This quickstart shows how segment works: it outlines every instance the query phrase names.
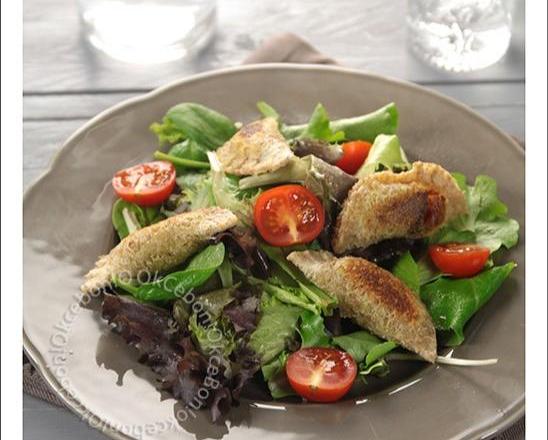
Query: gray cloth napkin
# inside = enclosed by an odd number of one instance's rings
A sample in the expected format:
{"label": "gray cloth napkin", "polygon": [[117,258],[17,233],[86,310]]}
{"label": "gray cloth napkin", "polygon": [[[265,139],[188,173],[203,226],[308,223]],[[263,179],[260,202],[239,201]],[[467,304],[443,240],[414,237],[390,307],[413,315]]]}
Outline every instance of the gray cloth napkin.
{"label": "gray cloth napkin", "polygon": [[[337,64],[335,60],[326,56],[318,51],[306,41],[294,34],[290,33],[285,33],[274,36],[267,40],[243,61],[243,64],[251,64],[275,62],[279,62],[309,64]],[[44,381],[40,375],[28,361],[24,356],[23,375],[23,389],[25,393],[59,406],[64,406],[63,402],[49,387]],[[521,440],[525,438],[525,418],[523,417],[502,434],[492,438],[492,440]]]}

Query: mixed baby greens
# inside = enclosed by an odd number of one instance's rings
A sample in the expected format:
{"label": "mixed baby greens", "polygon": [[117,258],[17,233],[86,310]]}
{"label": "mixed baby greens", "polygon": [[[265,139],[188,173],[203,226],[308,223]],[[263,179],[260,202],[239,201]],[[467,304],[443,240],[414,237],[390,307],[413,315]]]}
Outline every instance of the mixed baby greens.
{"label": "mixed baby greens", "polygon": [[[133,337],[157,342],[145,349],[148,361],[164,378],[173,394],[188,404],[206,375],[207,363],[214,353],[221,353],[219,371],[213,375],[221,385],[204,405],[212,408],[213,419],[217,419],[230,403],[237,400],[242,386],[259,371],[273,399],[295,395],[286,377],[285,366],[290,353],[305,347],[335,347],[346,352],[355,360],[361,377],[386,375],[389,371],[388,354],[400,349],[394,341],[385,341],[339,317],[336,298],[311,283],[286,257],[291,250],[320,249],[325,247],[320,238],[306,245],[288,248],[270,246],[253,236],[253,206],[259,194],[272,186],[283,183],[300,183],[320,198],[330,221],[356,180],[383,170],[402,172],[412,167],[397,137],[398,113],[393,103],[365,115],[331,121],[324,107],[318,103],[306,125],[286,125],[276,110],[263,101],[256,105],[263,116],[275,118],[283,135],[295,147],[310,149],[319,153],[294,157],[284,168],[264,174],[242,177],[226,174],[212,152],[229,140],[240,126],[226,116],[199,104],[183,102],[169,110],[161,122],[151,125],[161,147],[167,146],[167,150],[154,152],[154,158],[174,163],[177,177],[175,190],[161,206],[145,207],[118,199],[113,206],[112,222],[121,240],[139,229],[171,216],[205,207],[218,206],[234,211],[240,222],[239,232],[230,231],[216,238],[178,270],[144,282],[116,279],[113,284],[123,300],[108,299],[103,315],[112,322],[133,322],[141,312],[148,320],[124,334],[129,342]],[[501,249],[508,249],[517,244],[519,224],[508,216],[507,207],[498,199],[496,182],[488,176],[478,176],[473,186],[467,185],[464,174],[454,173],[454,177],[466,197],[468,212],[444,226],[428,239],[428,243],[477,243],[489,248],[491,255],[488,267],[474,277],[454,279],[434,268],[425,253],[404,251],[387,268],[419,297],[426,307],[439,333],[439,340],[449,347],[463,343],[465,325],[492,296],[515,267],[514,263],[495,265]],[[340,141],[365,140],[373,143],[370,152],[355,176],[335,171],[322,160],[337,154]],[[190,367],[182,373],[173,373],[168,348],[174,344],[186,345],[185,360]],[[166,315],[173,318],[178,326],[172,333],[156,328]],[[214,344],[208,335],[212,330],[218,337]]]}

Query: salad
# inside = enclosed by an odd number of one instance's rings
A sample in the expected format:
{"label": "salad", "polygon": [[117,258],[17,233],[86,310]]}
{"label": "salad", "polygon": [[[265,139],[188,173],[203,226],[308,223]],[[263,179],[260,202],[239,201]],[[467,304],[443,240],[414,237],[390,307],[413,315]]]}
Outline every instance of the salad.
{"label": "salad", "polygon": [[391,363],[410,360],[444,364],[477,366],[494,363],[497,359],[469,360],[437,355],[445,347],[454,347],[464,343],[466,323],[487,303],[516,266],[513,262],[500,263],[503,252],[517,244],[519,224],[508,216],[506,205],[498,198],[496,181],[481,174],[470,184],[462,173],[450,172],[434,162],[410,161],[397,135],[398,111],[393,102],[369,114],[331,121],[325,108],[319,103],[306,124],[289,125],[267,102],[256,104],[262,117],[245,125],[198,103],[181,103],[170,109],[162,120],[151,125],[159,144],[154,160],[118,171],[111,182],[117,197],[112,209],[112,224],[120,240],[108,255],[101,256],[82,284],[84,294],[101,293],[103,318],[141,355],[140,359],[157,373],[161,387],[190,408],[208,408],[215,422],[236,403],[249,380],[261,381],[274,400],[294,396],[310,402],[333,402],[344,397],[356,382],[390,374]]}

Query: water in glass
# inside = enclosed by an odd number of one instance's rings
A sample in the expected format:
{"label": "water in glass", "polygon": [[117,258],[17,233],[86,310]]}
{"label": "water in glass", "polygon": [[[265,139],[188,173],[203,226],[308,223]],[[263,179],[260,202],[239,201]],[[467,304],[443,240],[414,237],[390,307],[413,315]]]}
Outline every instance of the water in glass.
{"label": "water in glass", "polygon": [[507,0],[409,0],[409,6],[407,19],[409,32],[409,40],[412,50],[420,57],[433,65],[446,70],[458,72],[476,70],[489,66],[497,61],[504,55],[508,48],[511,36],[511,17]]}
{"label": "water in glass", "polygon": [[114,58],[128,62],[143,64],[158,63],[174,60],[195,52],[205,45],[212,35],[215,27],[216,4],[215,0],[79,0],[82,20],[86,29],[87,38],[96,47]]}

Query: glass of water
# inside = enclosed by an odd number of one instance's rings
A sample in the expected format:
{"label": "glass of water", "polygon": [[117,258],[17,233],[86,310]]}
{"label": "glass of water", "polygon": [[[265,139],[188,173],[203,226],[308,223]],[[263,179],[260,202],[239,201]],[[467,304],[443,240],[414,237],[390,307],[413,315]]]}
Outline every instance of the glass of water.
{"label": "glass of water", "polygon": [[194,53],[207,44],[214,32],[216,20],[216,0],[78,0],[82,19],[88,39],[92,45],[115,59],[138,64],[152,64],[172,61]]}
{"label": "glass of water", "polygon": [[414,53],[436,67],[450,71],[461,72],[482,69],[495,63],[507,52],[511,37],[511,17],[509,0],[409,0],[407,21],[409,33],[409,42]]}

